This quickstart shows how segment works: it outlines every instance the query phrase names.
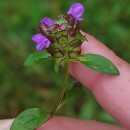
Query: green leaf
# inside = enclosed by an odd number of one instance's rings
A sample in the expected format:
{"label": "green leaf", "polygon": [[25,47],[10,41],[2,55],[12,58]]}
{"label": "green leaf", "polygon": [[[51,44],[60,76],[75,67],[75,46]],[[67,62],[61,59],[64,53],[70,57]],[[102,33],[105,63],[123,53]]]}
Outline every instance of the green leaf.
{"label": "green leaf", "polygon": [[27,67],[30,66],[37,64],[38,64],[44,60],[45,59],[49,58],[50,56],[50,54],[46,52],[35,52],[32,54],[25,60],[24,65],[25,66]]}
{"label": "green leaf", "polygon": [[24,111],[19,115],[18,115],[12,124],[10,130],[32,130],[38,127],[48,120],[50,116],[48,113],[44,112],[37,108],[32,108],[28,109]]}
{"label": "green leaf", "polygon": [[59,70],[61,59],[58,59],[54,60],[54,69],[57,74],[59,72]]}
{"label": "green leaf", "polygon": [[76,83],[75,83],[73,87],[70,89],[66,91],[66,95],[65,98],[58,107],[59,110],[63,105],[68,104],[75,101],[80,97],[83,96],[84,92],[82,88],[82,84],[78,82]]}
{"label": "green leaf", "polygon": [[87,54],[80,56],[79,60],[82,62],[80,63],[82,63],[87,67],[93,70],[101,73],[115,75],[119,75],[119,72],[115,65],[109,60],[106,58],[102,56],[95,54]]}

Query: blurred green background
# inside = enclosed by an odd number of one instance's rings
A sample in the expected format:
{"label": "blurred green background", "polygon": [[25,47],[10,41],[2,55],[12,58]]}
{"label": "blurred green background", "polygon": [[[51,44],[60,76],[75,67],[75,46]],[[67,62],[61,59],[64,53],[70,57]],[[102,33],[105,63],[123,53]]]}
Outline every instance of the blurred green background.
{"label": "blurred green background", "polygon": [[[65,14],[69,8],[71,4],[77,2],[76,0],[28,0],[24,1],[20,0],[1,0],[0,3],[0,119],[9,118],[13,118],[25,109],[33,107],[37,107],[41,108],[45,110],[49,110],[55,101],[61,85],[62,81],[61,75],[64,73],[62,71],[60,76],[54,72],[52,67],[51,61],[43,62],[42,64],[29,68],[24,68],[23,63],[27,56],[35,51],[34,44],[31,40],[31,36],[38,33],[38,24],[40,19],[46,16],[53,18],[53,19],[60,14]],[[122,58],[128,62],[130,62],[130,21],[130,0],[79,0],[84,5],[85,9],[84,20],[82,24],[83,31],[87,31],[94,36],[111,48],[118,55]],[[59,111],[58,115],[63,115],[85,119],[94,119],[98,120],[113,123],[117,123],[114,119],[104,111],[96,101],[92,94],[89,90],[86,90],[86,94],[75,102],[67,105]],[[71,77],[70,85],[76,81]]]}

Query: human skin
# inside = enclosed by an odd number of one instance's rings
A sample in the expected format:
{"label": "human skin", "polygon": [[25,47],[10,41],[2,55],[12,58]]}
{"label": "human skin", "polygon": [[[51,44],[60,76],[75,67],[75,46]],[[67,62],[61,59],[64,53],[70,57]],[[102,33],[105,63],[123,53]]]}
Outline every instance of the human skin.
{"label": "human skin", "polygon": [[[35,130],[130,130],[130,65],[117,56],[113,52],[100,42],[93,37],[88,34],[81,32],[87,37],[88,41],[85,41],[82,45],[82,52],[83,54],[90,53],[98,54],[103,56],[107,58],[113,62],[116,66],[118,69],[121,75],[115,76],[103,74],[98,73],[87,68],[83,65],[79,63],[72,63],[70,67],[70,71],[71,75],[72,75],[85,86],[87,86],[93,93],[97,100],[104,109],[106,111],[114,117],[122,126],[123,127],[119,127],[112,125],[103,123],[95,121],[88,121],[75,119],[64,117],[54,117],[40,127]],[[9,130],[12,120],[1,120],[0,122],[0,126],[2,130]]]}

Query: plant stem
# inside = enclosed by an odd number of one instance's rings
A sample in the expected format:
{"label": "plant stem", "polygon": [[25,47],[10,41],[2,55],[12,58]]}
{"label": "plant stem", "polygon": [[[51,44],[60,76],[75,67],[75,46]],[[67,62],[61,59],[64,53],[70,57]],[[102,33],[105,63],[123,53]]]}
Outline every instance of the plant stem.
{"label": "plant stem", "polygon": [[64,64],[65,69],[65,73],[63,81],[63,86],[62,86],[60,94],[58,98],[51,111],[50,112],[51,117],[53,117],[53,115],[54,115],[56,111],[64,96],[66,90],[68,78],[68,74],[69,64],[70,63],[66,62]]}

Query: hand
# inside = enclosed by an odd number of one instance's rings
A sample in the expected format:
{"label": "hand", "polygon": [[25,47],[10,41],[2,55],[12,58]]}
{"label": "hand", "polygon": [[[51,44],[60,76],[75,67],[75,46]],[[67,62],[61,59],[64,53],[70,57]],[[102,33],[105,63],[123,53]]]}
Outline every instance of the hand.
{"label": "hand", "polygon": [[[38,130],[123,130],[130,129],[130,65],[118,57],[110,50],[104,45],[90,35],[86,34],[88,41],[85,41],[82,45],[82,53],[95,53],[104,56],[113,62],[119,70],[121,75],[117,76],[113,76],[102,74],[100,74],[89,69],[78,63],[72,63],[70,67],[70,73],[85,86],[88,86],[89,88],[93,93],[97,100],[103,108],[115,118],[123,127],[119,127],[95,121],[89,121],[74,119],[69,118],[65,117],[54,117],[50,120],[37,129]],[[12,121],[13,120],[7,121],[9,120],[1,121],[0,120],[0,125],[2,130],[9,130],[9,127]]]}

